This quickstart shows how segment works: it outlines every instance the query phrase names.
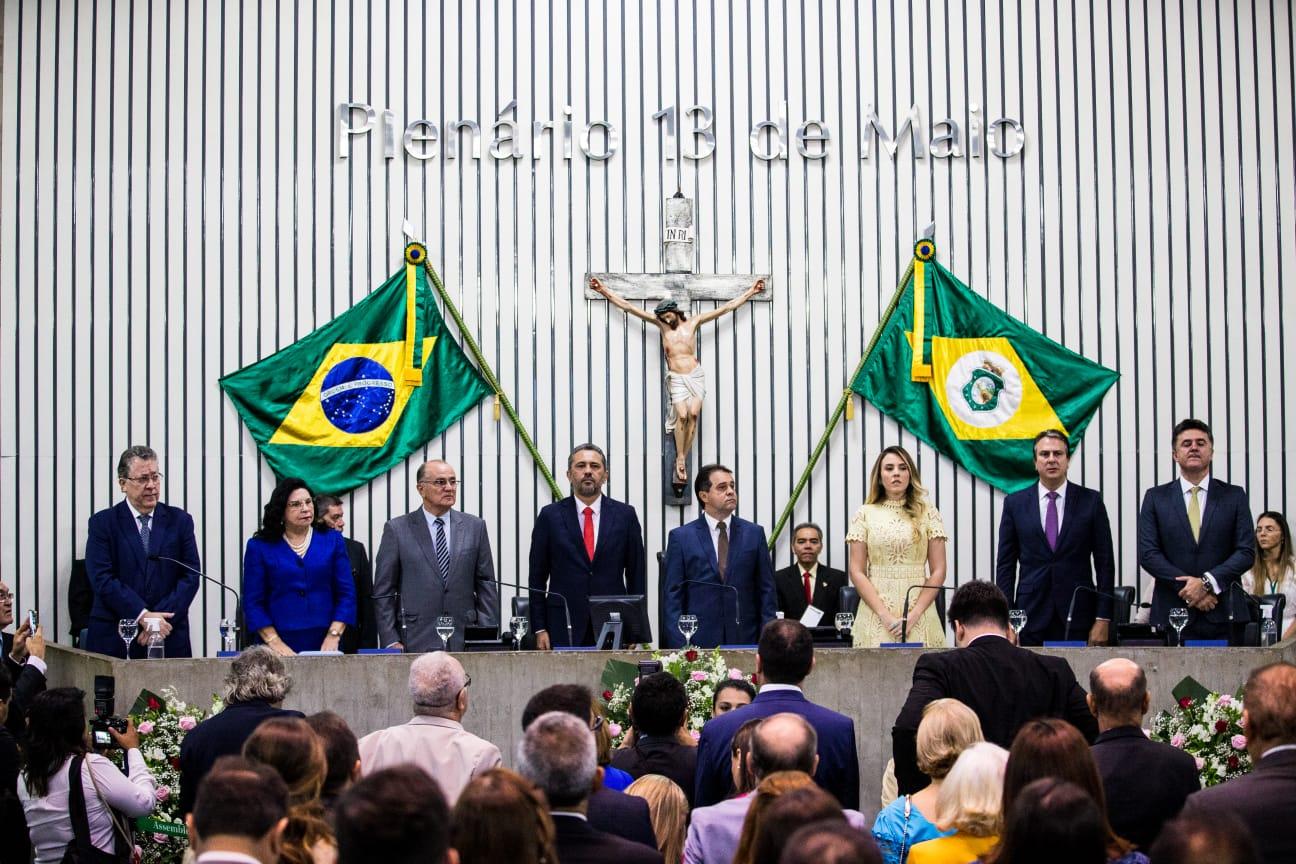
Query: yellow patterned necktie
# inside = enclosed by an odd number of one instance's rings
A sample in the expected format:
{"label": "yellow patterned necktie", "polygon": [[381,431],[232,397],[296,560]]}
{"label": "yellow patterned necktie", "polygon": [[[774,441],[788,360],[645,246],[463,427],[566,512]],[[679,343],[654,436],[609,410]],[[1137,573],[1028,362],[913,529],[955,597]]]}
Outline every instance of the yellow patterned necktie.
{"label": "yellow patterned necktie", "polygon": [[1201,486],[1195,486],[1191,488],[1191,499],[1188,508],[1188,518],[1195,542],[1199,539],[1201,517],[1198,493]]}

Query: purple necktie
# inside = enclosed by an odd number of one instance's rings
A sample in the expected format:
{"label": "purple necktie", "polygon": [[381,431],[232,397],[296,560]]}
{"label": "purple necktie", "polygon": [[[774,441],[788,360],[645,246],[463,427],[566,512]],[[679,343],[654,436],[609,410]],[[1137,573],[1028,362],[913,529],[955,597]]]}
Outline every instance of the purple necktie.
{"label": "purple necktie", "polygon": [[1046,538],[1051,550],[1056,550],[1058,535],[1059,531],[1057,501],[1059,495],[1055,491],[1051,491],[1046,494],[1048,502],[1045,520],[1045,530]]}

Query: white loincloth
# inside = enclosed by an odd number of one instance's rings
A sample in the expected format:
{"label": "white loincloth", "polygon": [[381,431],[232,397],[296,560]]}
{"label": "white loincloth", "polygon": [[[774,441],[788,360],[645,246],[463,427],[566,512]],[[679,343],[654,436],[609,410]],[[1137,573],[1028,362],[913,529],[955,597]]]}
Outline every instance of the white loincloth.
{"label": "white loincloth", "polygon": [[705,397],[705,373],[703,368],[700,364],[689,373],[676,373],[668,371],[666,375],[666,381],[670,402],[668,406],[665,425],[665,432],[672,433],[677,425],[678,417],[675,406],[679,403],[686,403],[693,398],[701,399]]}

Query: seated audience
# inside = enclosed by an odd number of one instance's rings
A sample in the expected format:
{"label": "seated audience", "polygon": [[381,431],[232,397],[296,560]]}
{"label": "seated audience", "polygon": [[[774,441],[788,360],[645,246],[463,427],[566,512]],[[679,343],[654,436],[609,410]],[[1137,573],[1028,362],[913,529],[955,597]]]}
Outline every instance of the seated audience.
{"label": "seated audience", "polygon": [[452,813],[451,843],[459,857],[459,864],[496,864],[501,861],[513,864],[558,864],[555,843],[555,830],[546,800],[537,788],[518,774],[505,768],[494,768],[472,779],[461,793]]}
{"label": "seated audience", "polygon": [[1022,789],[1005,813],[1004,830],[1000,845],[984,859],[989,864],[1103,864],[1107,859],[1108,828],[1105,817],[1090,794],[1073,783],[1050,776],[1032,782]]}
{"label": "seated audience", "polygon": [[268,766],[231,756],[220,758],[200,785],[193,810],[185,819],[190,846],[196,854],[195,864],[277,864],[284,831],[288,823],[288,789],[276,771]]}
{"label": "seated audience", "polygon": [[1065,721],[1055,718],[1040,718],[1029,722],[1022,727],[1013,743],[1004,777],[1003,804],[1005,812],[1010,810],[1018,794],[1033,781],[1048,777],[1064,780],[1076,785],[1090,795],[1100,810],[1107,838],[1108,859],[1119,864],[1147,864],[1147,857],[1141,852],[1133,851],[1130,843],[1116,834],[1107,821],[1107,810],[1103,786],[1091,751],[1078,730]]}
{"label": "seated audience", "polygon": [[731,772],[736,799],[750,794],[755,788],[757,781],[753,774],[749,756],[756,727],[762,722],[763,718],[753,718],[746,721],[736,730],[731,745]]}
{"label": "seated audience", "polygon": [[937,827],[954,833],[913,845],[909,853],[908,864],[965,864],[984,855],[996,845],[1002,826],[1002,800],[1004,784],[1004,769],[1009,753],[991,742],[977,742],[964,750],[943,782],[937,800]]}
{"label": "seated audience", "polygon": [[810,702],[800,688],[814,668],[814,647],[810,631],[797,621],[777,619],[767,623],[761,632],[756,661],[756,672],[762,688],[751,705],[724,714],[709,721],[702,730],[698,748],[694,806],[708,806],[722,801],[732,792],[731,773],[729,768],[730,744],[734,731],[747,719],[789,712],[802,716],[817,732],[819,763],[814,775],[817,783],[836,797],[843,807],[856,808],[859,800],[859,780],[854,721],[849,717]]}
{"label": "seated audience", "polygon": [[417,656],[409,668],[408,685],[414,716],[407,723],[376,731],[365,736],[359,742],[361,769],[364,774],[407,763],[419,766],[440,784],[448,802],[453,803],[470,779],[501,764],[501,753],[495,745],[466,731],[461,722],[468,709],[470,679],[457,659],[444,651]]}
{"label": "seated audience", "polygon": [[83,808],[88,832],[81,860],[90,860],[94,850],[109,854],[130,853],[125,821],[147,815],[154,809],[156,783],[139,750],[139,737],[131,720],[125,733],[109,730],[110,736],[125,753],[126,775],[104,756],[89,752],[84,692],[77,688],[52,688],[36,696],[30,707],[22,775],[17,790],[29,828],[36,864],[55,864],[62,861],[69,845],[74,841],[73,810]]}
{"label": "seated audience", "polygon": [[591,694],[592,730],[595,736],[598,765],[603,769],[602,784],[605,788],[622,792],[633,782],[634,776],[622,769],[612,765],[613,754],[612,739],[605,710],[600,700]]}
{"label": "seated audience", "polygon": [[284,832],[280,858],[282,864],[331,864],[336,858],[336,842],[319,796],[322,789],[327,769],[323,743],[303,718],[270,718],[262,723],[245,742],[242,753],[244,759],[273,768],[284,780],[289,792],[289,820]]}
{"label": "seated audience", "polygon": [[[647,803],[640,798],[607,788],[601,785],[590,797],[586,814],[592,827],[656,849],[656,840]],[[532,696],[524,708],[521,720],[524,732],[539,715],[553,711],[562,711],[583,720],[592,731],[596,724],[592,708],[593,700],[592,692],[586,686],[571,684],[559,684],[545,688]]]}
{"label": "seated audience", "polygon": [[271,717],[303,717],[301,712],[282,709],[281,704],[293,686],[280,657],[264,646],[255,646],[244,651],[232,661],[224,683],[224,710],[202,721],[185,736],[181,744],[179,760],[180,790],[180,813],[189,813],[192,809],[196,790],[202,778],[220,756],[239,754],[246,740],[261,722]]}
{"label": "seated audience", "polygon": [[687,799],[681,787],[668,777],[657,774],[645,774],[634,781],[626,790],[627,794],[643,798],[648,803],[650,815],[660,851],[666,864],[681,864],[689,811]]}
{"label": "seated audience", "polygon": [[747,857],[743,858],[743,848],[740,840],[740,852],[735,858],[735,864],[777,864],[792,834],[804,824],[831,821],[836,821],[848,825],[839,805],[833,797],[812,783],[788,791],[774,798],[759,811],[761,789],[756,790],[758,798],[747,816],[753,823],[753,833]]}
{"label": "seated audience", "polygon": [[619,750],[612,756],[612,766],[627,772],[633,779],[657,773],[672,780],[691,798],[693,792],[698,748],[682,743],[681,734],[687,722],[688,712],[688,698],[684,685],[669,672],[660,672],[642,678],[631,696],[630,716],[634,726],[634,740],[630,747]]}
{"label": "seated audience", "polygon": [[834,820],[828,820],[803,826],[790,837],[780,860],[780,864],[882,864],[882,856],[868,834]]}
{"label": "seated audience", "polygon": [[449,841],[451,832],[450,811],[439,785],[421,769],[411,765],[400,765],[365,775],[339,798],[334,810],[334,822],[338,846],[338,864],[457,864],[458,859]]}
{"label": "seated audience", "polygon": [[751,704],[757,694],[755,688],[749,681],[740,678],[723,680],[713,692],[712,718],[717,717],[732,710]]}
{"label": "seated audience", "polygon": [[1276,814],[1296,812],[1296,665],[1280,662],[1260,667],[1251,673],[1244,688],[1242,721],[1247,737],[1246,747],[1253,760],[1251,773],[1195,793],[1189,798],[1187,808],[1212,812],[1230,812],[1240,817],[1249,827],[1262,861],[1271,864],[1296,861],[1296,831],[1285,819],[1275,818]]}
{"label": "seated audience", "polygon": [[536,718],[527,728],[518,748],[517,761],[520,774],[533,783],[545,794],[555,826],[558,859],[561,864],[580,864],[611,861],[620,864],[661,864],[662,858],[658,850],[594,829],[586,818],[587,802],[598,781],[596,746],[586,721],[563,711],[553,711]]}
{"label": "seated audience", "polygon": [[338,796],[361,776],[361,765],[357,738],[343,718],[331,711],[325,710],[305,718],[311,728],[320,738],[324,746],[326,763],[326,775],[320,795],[320,799],[326,810],[331,811]]}
{"label": "seated audience", "polygon": [[947,834],[936,827],[937,800],[942,783],[960,754],[968,747],[983,739],[979,720],[969,707],[955,699],[944,698],[925,705],[916,740],[918,769],[932,780],[930,784],[916,793],[899,797],[880,812],[875,820],[872,833],[886,864],[904,864],[909,849],[916,844]]}
{"label": "seated audience", "polygon": [[1119,658],[1103,662],[1090,673],[1090,692],[1086,700],[1098,722],[1100,733],[1092,746],[1092,754],[1102,780],[1108,819],[1115,833],[1141,848],[1148,847],[1160,832],[1163,824],[1178,814],[1188,796],[1201,787],[1194,759],[1184,751],[1167,744],[1150,740],[1143,731],[1143,720],[1150,706],[1146,677],[1142,669],[1130,660]]}
{"label": "seated audience", "polygon": [[1160,835],[1151,848],[1149,855],[1153,864],[1261,864],[1262,860],[1247,824],[1234,814],[1226,811],[1201,811],[1184,814],[1166,823]]}

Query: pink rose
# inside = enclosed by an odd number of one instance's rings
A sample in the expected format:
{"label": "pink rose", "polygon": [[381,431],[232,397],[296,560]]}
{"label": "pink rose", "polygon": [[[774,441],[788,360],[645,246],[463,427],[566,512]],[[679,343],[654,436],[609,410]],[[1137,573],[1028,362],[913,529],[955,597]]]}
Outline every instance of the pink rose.
{"label": "pink rose", "polygon": [[179,718],[178,725],[180,729],[187,732],[192,730],[198,724],[194,717],[186,715]]}
{"label": "pink rose", "polygon": [[156,788],[155,792],[156,800],[160,802],[166,801],[172,791],[165,785],[161,785]]}
{"label": "pink rose", "polygon": [[607,728],[610,736],[614,738],[620,736],[623,727],[616,723],[608,723]]}
{"label": "pink rose", "polygon": [[734,668],[730,668],[728,672],[728,678],[731,680],[742,680],[744,676],[740,669]]}
{"label": "pink rose", "polygon": [[1181,749],[1183,748],[1186,740],[1184,735],[1181,733],[1176,733],[1171,737],[1170,743],[1173,747]]}
{"label": "pink rose", "polygon": [[1245,750],[1247,743],[1247,739],[1245,735],[1238,734],[1233,736],[1230,743],[1233,748],[1237,750]]}
{"label": "pink rose", "polygon": [[1196,768],[1199,772],[1203,768],[1205,764],[1205,760],[1201,757],[1194,757]]}
{"label": "pink rose", "polygon": [[140,734],[145,735],[151,734],[154,731],[155,725],[152,721],[143,721],[137,726],[137,730]]}
{"label": "pink rose", "polygon": [[168,835],[158,832],[152,833],[152,838],[155,842],[160,843],[165,843],[168,839]]}
{"label": "pink rose", "polygon": [[700,740],[700,732],[695,730],[689,732],[692,740],[696,742]]}
{"label": "pink rose", "polygon": [[1219,697],[1218,702],[1219,706],[1228,706],[1232,705],[1234,701],[1232,695],[1224,694]]}
{"label": "pink rose", "polygon": [[695,671],[690,674],[691,680],[698,682],[703,682],[707,680],[707,673],[700,671]]}

